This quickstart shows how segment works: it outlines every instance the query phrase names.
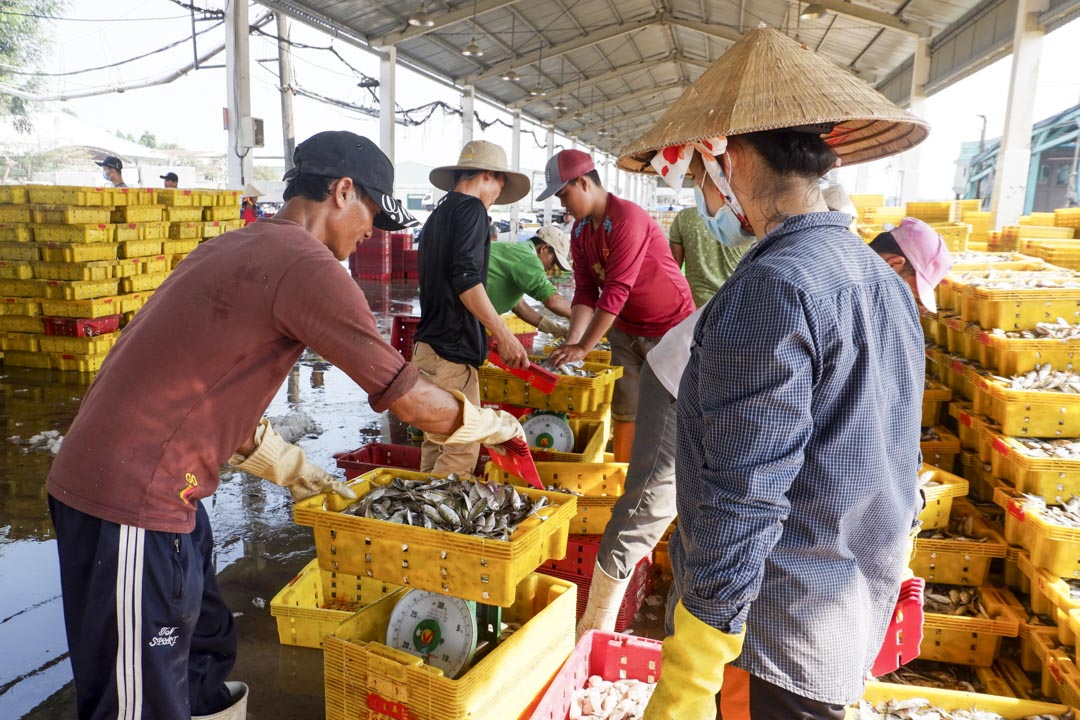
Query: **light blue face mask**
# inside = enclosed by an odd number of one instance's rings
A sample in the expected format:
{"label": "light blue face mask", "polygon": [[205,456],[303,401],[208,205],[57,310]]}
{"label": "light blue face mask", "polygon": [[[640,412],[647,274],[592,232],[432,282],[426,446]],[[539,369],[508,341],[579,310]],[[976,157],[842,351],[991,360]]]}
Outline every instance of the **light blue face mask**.
{"label": "light blue face mask", "polygon": [[715,216],[709,217],[706,201],[700,188],[695,186],[694,191],[697,209],[711,235],[722,245],[729,247],[741,247],[749,244],[756,240],[756,236],[752,233],[747,233],[729,204],[725,203],[720,209]]}

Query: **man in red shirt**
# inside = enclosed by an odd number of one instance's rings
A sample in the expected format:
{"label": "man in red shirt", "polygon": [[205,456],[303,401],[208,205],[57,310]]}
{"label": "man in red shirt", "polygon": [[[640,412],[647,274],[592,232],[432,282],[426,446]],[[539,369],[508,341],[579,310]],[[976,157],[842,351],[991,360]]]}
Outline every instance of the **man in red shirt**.
{"label": "man in red shirt", "polygon": [[615,461],[628,462],[633,438],[637,407],[637,382],[646,355],[668,331],[696,309],[689,286],[676,263],[662,229],[642,208],[611,193],[602,186],[590,155],[578,150],[563,150],[549,160],[545,172],[546,188],[537,201],[556,195],[565,209],[578,219],[572,229],[571,247],[575,285],[570,328],[565,345],[551,353],[552,365],[581,360],[606,333],[612,347],[612,363],[624,367],[623,377],[616,382],[612,405]]}
{"label": "man in red shirt", "polygon": [[201,500],[217,490],[220,468],[227,463],[288,488],[295,500],[332,490],[348,497],[353,492],[286,442],[260,417],[305,348],[310,346],[364,389],[377,413],[391,408],[398,417],[433,434],[435,442],[499,444],[523,433],[518,424],[428,382],[382,339],[364,295],[340,263],[377,228],[393,231],[416,223],[392,196],[394,168],[387,157],[367,138],[339,131],[319,133],[296,147],[293,168],[286,174],[285,207],[276,215],[202,244],[175,270],[123,332],[88,391],[47,478],[49,505],[56,533],[66,627],[80,719],[183,720],[211,714],[215,720],[243,720],[247,688],[240,683],[225,683],[236,657],[236,632],[215,579],[212,532]]}

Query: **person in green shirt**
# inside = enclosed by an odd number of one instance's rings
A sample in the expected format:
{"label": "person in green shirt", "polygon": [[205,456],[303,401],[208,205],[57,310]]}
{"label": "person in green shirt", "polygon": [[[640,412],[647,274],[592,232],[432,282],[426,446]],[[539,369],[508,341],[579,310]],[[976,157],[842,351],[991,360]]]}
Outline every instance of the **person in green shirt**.
{"label": "person in green shirt", "polygon": [[676,262],[685,266],[684,272],[690,286],[695,306],[700,308],[713,297],[738,264],[748,246],[728,247],[718,242],[710,233],[696,207],[690,207],[679,212],[672,223],[669,233],[669,243]]}
{"label": "person in green shirt", "polygon": [[510,311],[539,330],[560,337],[566,334],[567,324],[544,316],[525,302],[524,295],[529,296],[557,315],[568,319],[572,313],[569,301],[560,294],[548,279],[547,274],[554,266],[568,272],[571,268],[568,256],[569,244],[566,237],[559,228],[552,226],[541,227],[530,242],[492,242],[486,287],[488,297],[497,312],[501,314]]}

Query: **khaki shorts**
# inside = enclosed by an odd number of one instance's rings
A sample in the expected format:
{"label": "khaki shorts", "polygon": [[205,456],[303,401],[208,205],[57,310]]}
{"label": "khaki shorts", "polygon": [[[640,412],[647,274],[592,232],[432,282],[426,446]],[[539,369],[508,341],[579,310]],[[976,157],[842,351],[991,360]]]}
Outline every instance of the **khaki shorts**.
{"label": "khaki shorts", "polygon": [[[477,369],[469,365],[450,362],[438,355],[430,345],[422,342],[416,342],[412,357],[412,363],[423,378],[444,389],[461,391],[475,406],[480,406],[480,392]],[[440,445],[430,441],[426,433],[422,444],[421,471],[440,475],[473,473],[476,469],[480,448],[480,443],[452,445]]]}
{"label": "khaki shorts", "polygon": [[630,335],[613,327],[606,333],[612,348],[612,364],[623,368],[623,375],[615,384],[612,406],[612,420],[620,422],[635,422],[638,404],[638,385],[641,369],[645,362],[646,355],[663,337],[650,338]]}

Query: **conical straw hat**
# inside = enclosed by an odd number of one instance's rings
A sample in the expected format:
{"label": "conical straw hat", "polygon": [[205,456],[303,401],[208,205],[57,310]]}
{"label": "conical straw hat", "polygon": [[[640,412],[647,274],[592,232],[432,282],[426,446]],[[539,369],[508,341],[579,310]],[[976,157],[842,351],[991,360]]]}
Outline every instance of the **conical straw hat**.
{"label": "conical straw hat", "polygon": [[774,29],[759,27],[739,39],[669,108],[652,129],[620,150],[619,167],[636,172],[654,172],[649,161],[658,149],[711,138],[787,128],[836,123],[834,128],[822,136],[846,166],[886,157],[911,148],[926,138],[930,130],[924,121],[903,110],[861,80]]}

